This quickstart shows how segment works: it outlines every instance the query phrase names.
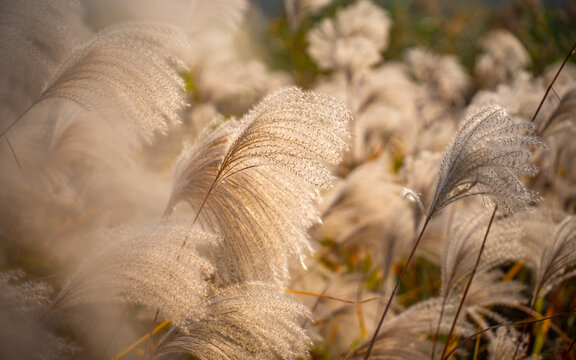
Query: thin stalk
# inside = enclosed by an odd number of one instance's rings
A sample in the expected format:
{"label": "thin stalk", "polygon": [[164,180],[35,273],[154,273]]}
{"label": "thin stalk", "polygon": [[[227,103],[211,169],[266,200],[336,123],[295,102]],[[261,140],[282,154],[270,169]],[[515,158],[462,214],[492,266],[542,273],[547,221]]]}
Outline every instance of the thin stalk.
{"label": "thin stalk", "polygon": [[533,122],[534,122],[544,103],[553,85],[554,84],[565,65],[568,61],[571,56],[576,50],[576,42],[575,42],[572,47],[570,51],[564,59],[559,69],[556,73],[553,79],[547,88],[547,89],[536,111],[531,120]]}
{"label": "thin stalk", "polygon": [[576,342],[576,336],[571,342],[570,344],[563,354],[562,360],[566,360],[571,353],[572,349],[573,349]]}
{"label": "thin stalk", "polygon": [[502,327],[515,326],[520,326],[532,324],[551,319],[554,319],[574,314],[570,312],[566,312],[547,317],[543,317],[543,318],[524,321],[518,322],[514,322],[499,324],[485,328],[465,338],[461,341],[449,352],[448,352],[446,356],[447,358],[454,354],[455,351],[462,345],[482,334]]}
{"label": "thin stalk", "polygon": [[360,329],[361,341],[365,338],[367,333],[365,324],[363,311],[362,307],[362,303],[360,301],[362,297],[362,292],[364,285],[365,280],[365,276],[364,274],[362,280],[360,283],[358,287],[357,295],[356,299],[357,299],[356,305],[355,305],[358,323]]}
{"label": "thin stalk", "polygon": [[440,328],[442,319],[443,319],[446,303],[448,299],[448,295],[447,293],[443,300],[439,317],[435,333],[433,339],[433,345],[430,360],[434,360],[434,355],[436,351],[437,344],[439,336]]}
{"label": "thin stalk", "polygon": [[[551,321],[544,321],[539,327],[539,331],[536,333],[532,348],[532,356],[536,358],[541,351],[547,338],[547,333],[549,332]],[[555,308],[562,289],[562,286],[557,287],[548,307],[546,311],[546,315],[548,316],[554,313]]]}
{"label": "thin stalk", "polygon": [[378,297],[373,297],[365,299],[349,300],[327,295],[323,293],[317,293],[307,292],[290,289],[283,289],[284,292],[295,294],[315,297],[319,299],[327,299],[354,305],[363,304],[381,299]]}
{"label": "thin stalk", "polygon": [[[515,360],[521,344],[522,340],[526,334],[528,324],[524,324],[521,334],[515,348],[515,350],[512,357],[512,360]],[[539,292],[536,292],[530,301],[529,310],[533,312],[537,298],[537,293]]]}
{"label": "thin stalk", "polygon": [[458,318],[463,307],[464,302],[469,291],[470,287],[480,262],[482,254],[484,250],[487,238],[490,230],[493,223],[494,218],[499,206],[495,205],[486,230],[478,255],[470,276],[465,287],[462,297],[460,301],[453,321],[440,359],[444,360],[450,341],[450,339],[454,331]]}
{"label": "thin stalk", "polygon": [[4,138],[9,148],[16,163],[21,173],[22,172],[23,174],[23,169],[14,149],[7,137],[8,136],[4,135]]}
{"label": "thin stalk", "polygon": [[112,357],[111,360],[117,360],[123,357],[129,353],[145,341],[152,335],[156,334],[157,332],[161,330],[165,327],[170,324],[170,320],[166,320],[154,328],[152,332],[145,335],[127,347],[123,350]]}
{"label": "thin stalk", "polygon": [[[431,360],[433,360],[437,345],[438,341],[441,323],[444,315],[446,303],[450,294],[450,289],[448,289],[446,293],[442,302],[441,309],[433,341],[433,345],[431,353]],[[454,214],[453,208],[450,209],[448,225],[446,228],[446,232],[444,238],[447,238]]]}
{"label": "thin stalk", "polygon": [[[533,122],[534,122],[546,99],[553,85],[556,81],[559,76],[565,65],[576,49],[576,42],[575,42],[567,55],[564,59],[560,67],[556,73],[553,79],[548,86],[546,91],[538,107],[531,120]],[[522,340],[526,334],[527,329],[527,325],[525,325],[522,330],[519,340],[516,345],[514,353],[512,359],[515,360]],[[530,309],[533,309],[536,300],[536,296],[538,292],[536,292],[532,300],[530,305]],[[549,121],[542,127],[541,133],[543,133],[549,125]]]}
{"label": "thin stalk", "polygon": [[42,98],[43,97],[39,97],[41,98],[34,102],[29,106],[17,117],[0,133],[0,137],[5,137],[6,135],[20,119],[30,111]]}
{"label": "thin stalk", "polygon": [[431,212],[426,218],[420,233],[416,241],[402,270],[397,279],[396,283],[390,296],[387,303],[374,334],[371,339],[369,346],[365,355],[364,360],[368,359],[371,353],[377,337],[386,316],[388,312],[394,297],[399,288],[400,283],[402,280],[413,257],[414,257],[416,250],[423,236],[425,230],[432,216],[432,212]]}

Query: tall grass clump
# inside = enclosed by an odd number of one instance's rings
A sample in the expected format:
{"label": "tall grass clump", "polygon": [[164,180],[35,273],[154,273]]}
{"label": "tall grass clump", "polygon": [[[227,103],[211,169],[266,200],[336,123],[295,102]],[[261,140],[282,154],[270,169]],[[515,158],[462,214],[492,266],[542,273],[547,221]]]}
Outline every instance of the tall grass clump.
{"label": "tall grass clump", "polygon": [[[554,31],[576,35],[562,20],[574,15],[569,8],[555,7],[561,16],[535,1],[516,10],[505,5],[444,5],[441,11],[434,2],[318,1],[288,0],[277,11],[245,0],[87,1],[0,0],[0,309],[0,359],[450,359],[574,359],[576,291],[576,173],[573,169],[576,79],[572,45]],[[500,27],[499,14],[510,14],[514,20]],[[548,51],[538,56],[535,44]]]}

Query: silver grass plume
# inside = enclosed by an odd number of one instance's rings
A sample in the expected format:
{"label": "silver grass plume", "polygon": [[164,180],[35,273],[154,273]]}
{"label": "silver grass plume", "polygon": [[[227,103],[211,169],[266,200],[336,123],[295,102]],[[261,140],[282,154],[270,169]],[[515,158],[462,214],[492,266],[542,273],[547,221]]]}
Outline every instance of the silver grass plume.
{"label": "silver grass plume", "polygon": [[522,43],[511,33],[505,30],[499,30],[489,32],[481,42],[482,53],[476,60],[474,71],[477,78],[483,86],[493,87],[500,83],[505,83],[511,81],[527,67],[530,62],[530,56]]}
{"label": "silver grass plume", "polygon": [[193,318],[182,328],[174,328],[162,339],[152,358],[158,358],[169,353],[190,353],[202,360],[223,359],[287,359],[306,358],[311,342],[300,326],[301,320],[311,318],[307,307],[289,298],[278,287],[262,283],[247,283],[240,285],[234,285],[215,292],[196,308]]}
{"label": "silver grass plume", "polygon": [[[369,358],[371,351],[401,280],[407,267],[414,255],[432,215],[451,203],[469,196],[480,195],[485,204],[492,207],[493,211],[487,232],[498,209],[506,215],[527,208],[530,203],[537,200],[538,196],[527,189],[521,180],[522,176],[535,175],[537,168],[529,162],[532,155],[532,147],[543,144],[541,140],[533,135],[533,123],[515,121],[499,106],[489,105],[481,108],[462,122],[451,143],[444,154],[439,173],[437,184],[421,232],[417,239],[393,290],[365,356],[365,360]],[[472,278],[470,278],[463,296],[465,296]],[[477,262],[481,259],[477,257]]]}
{"label": "silver grass plume", "polygon": [[190,229],[190,224],[180,224],[165,222],[159,222],[131,227],[127,226],[108,230],[103,230],[95,236],[98,247],[94,254],[85,260],[54,301],[53,307],[68,307],[86,303],[99,302],[126,302],[140,304],[158,310],[161,317],[170,320],[176,324],[181,324],[194,312],[202,298],[208,295],[209,287],[208,278],[212,275],[213,267],[208,261],[197,254],[195,249],[202,244],[209,247],[215,236]]}
{"label": "silver grass plume", "polygon": [[59,66],[77,45],[77,35],[81,33],[79,24],[74,27],[74,20],[80,21],[79,1],[69,1],[49,0],[45,1],[25,0],[2,0],[0,4],[0,49],[0,105],[0,129],[4,130],[7,124],[34,102],[49,81],[53,77]]}
{"label": "silver grass plume", "polygon": [[[442,307],[443,299],[439,298],[431,298],[420,302],[392,318],[384,322],[374,344],[370,359],[429,359],[434,344],[424,336],[428,334],[433,334],[440,319],[439,333],[447,335],[458,304],[456,300],[444,304],[444,317],[440,318],[440,311]],[[472,334],[474,328],[465,319],[459,318],[454,332],[464,336]],[[368,343],[364,343],[355,350],[353,358],[359,358],[364,356]]]}
{"label": "silver grass plume", "polygon": [[106,0],[88,1],[86,5],[88,12],[92,17],[92,25],[100,28],[115,23],[134,21],[152,21],[172,24],[182,28],[188,35],[196,39],[204,33],[212,33],[216,32],[231,33],[236,32],[244,19],[248,4],[247,0],[215,0],[211,1],[195,0],[167,0],[160,2],[153,0],[145,0],[134,2],[130,1]]}
{"label": "silver grass plume", "polygon": [[[506,307],[515,308],[522,304],[527,300],[523,294],[526,289],[524,285],[516,281],[509,281],[503,280],[504,274],[500,269],[477,273],[465,301],[467,316],[481,328],[488,328],[491,323],[509,323],[508,319],[499,313],[497,309],[503,306]],[[485,334],[490,341],[495,341],[495,336],[491,331]],[[519,336],[519,332],[512,328],[510,331]]]}
{"label": "silver grass plume", "polygon": [[[478,273],[475,277],[465,302],[466,306],[466,314],[480,329],[489,329],[491,324],[505,324],[511,321],[495,310],[503,306],[512,308],[516,308],[527,300],[523,295],[526,286],[516,281],[508,281],[502,280],[504,276],[503,272],[499,270],[491,270],[493,271]],[[492,331],[487,331],[484,334],[490,343],[490,348],[499,348],[503,346],[498,333],[496,334]],[[520,332],[512,326],[508,328],[509,335],[508,340],[512,338],[519,341]],[[517,341],[512,341],[508,347],[507,351],[516,346]]]}
{"label": "silver grass plume", "polygon": [[56,75],[54,80],[45,88],[37,102],[54,98],[64,98],[75,102],[87,109],[100,112],[110,121],[120,121],[146,141],[150,141],[156,131],[162,132],[166,130],[168,125],[179,122],[178,110],[184,105],[184,83],[177,71],[185,68],[182,62],[174,55],[172,46],[185,46],[187,39],[182,31],[170,25],[147,22],[134,22],[113,26],[98,33],[94,39],[73,54],[65,63]]}
{"label": "silver grass plume", "polygon": [[320,68],[324,69],[340,71],[350,75],[357,73],[370,67],[381,60],[381,52],[388,46],[391,21],[387,11],[376,5],[372,1],[362,0],[339,11],[333,19],[325,19],[316,27],[310,31],[308,37],[309,45],[307,50],[310,55],[318,64]]}
{"label": "silver grass plume", "polygon": [[[465,279],[471,274],[482,240],[490,214],[479,212],[473,216],[459,217],[455,220],[455,224],[445,244],[441,265],[441,296],[448,297],[455,291],[461,290]],[[504,218],[495,221],[486,242],[476,275],[509,262],[521,260],[523,256],[522,248],[519,242],[520,230],[511,218]]]}
{"label": "silver grass plume", "polygon": [[[456,56],[452,55],[444,55],[435,53],[423,47],[416,47],[408,50],[405,55],[406,61],[410,66],[411,70],[418,82],[422,84],[424,92],[424,97],[423,101],[431,103],[439,102],[445,105],[452,104],[463,104],[465,91],[469,88],[470,83],[470,79],[463,67],[458,61]],[[428,104],[428,109],[434,105]]]}
{"label": "silver grass plume", "polygon": [[57,335],[56,324],[58,315],[50,312],[49,301],[52,290],[48,284],[40,281],[27,280],[24,271],[10,271],[8,272],[0,272],[0,357],[6,360],[29,359],[54,359],[71,358],[77,348],[63,338]]}
{"label": "silver grass plume", "polygon": [[523,293],[526,287],[519,282],[511,280],[507,281],[502,279],[506,276],[501,270],[497,269],[477,273],[472,284],[468,295],[466,299],[466,305],[479,309],[481,308],[482,313],[494,319],[499,320],[498,316],[490,308],[497,305],[513,307],[525,302],[526,299]]}
{"label": "silver grass plume", "polygon": [[[394,182],[385,164],[380,161],[371,161],[363,164],[355,169],[330,195],[334,199],[322,215],[322,225],[318,227],[316,238],[332,238],[343,247],[350,247],[359,251],[368,251],[374,264],[382,268],[382,276],[388,280],[389,271],[400,255],[405,253],[410,244],[405,240],[413,238],[414,221],[409,203],[402,198],[403,188]],[[323,206],[328,205],[325,197]]]}
{"label": "silver grass plume", "polygon": [[501,327],[496,330],[496,335],[489,345],[488,352],[489,350],[489,360],[508,360],[516,357],[522,359],[526,356],[526,344],[522,342],[520,349],[516,350],[516,345],[520,341],[518,334],[510,328],[505,327]]}
{"label": "silver grass plume", "polygon": [[508,116],[502,107],[490,105],[481,108],[463,121],[444,155],[435,192],[428,211],[429,216],[451,203],[465,197],[476,195],[480,195],[484,203],[492,207],[496,205],[501,213],[510,214],[523,209],[540,198],[522,183],[521,177],[536,175],[537,167],[530,163],[533,146],[543,146],[542,140],[533,135],[533,123],[517,121]]}
{"label": "silver grass plume", "polygon": [[239,282],[251,280],[285,282],[288,277],[288,262],[303,257],[309,248],[307,228],[319,220],[313,204],[318,198],[318,188],[328,186],[333,179],[325,164],[335,164],[340,160],[347,136],[347,124],[352,115],[343,104],[333,98],[289,87],[279,91],[263,100],[240,120],[229,120],[210,134],[200,136],[198,141],[184,150],[175,171],[173,189],[165,214],[170,214],[174,205],[181,201],[187,201],[196,212],[196,217],[202,225],[222,235],[223,245],[219,251],[224,269],[217,272],[226,281]]}
{"label": "silver grass plume", "polygon": [[528,213],[524,213],[517,217],[518,226],[522,228],[522,235],[520,242],[523,248],[524,257],[522,261],[525,266],[532,271],[537,272],[541,259],[543,251],[551,238],[556,226],[564,219],[565,215],[563,211],[541,205]]}
{"label": "silver grass plume", "polygon": [[576,276],[576,272],[573,268],[576,263],[576,216],[567,216],[561,223],[557,225],[551,238],[548,242],[543,251],[536,277],[536,284],[533,296],[533,302],[546,294],[563,280]]}

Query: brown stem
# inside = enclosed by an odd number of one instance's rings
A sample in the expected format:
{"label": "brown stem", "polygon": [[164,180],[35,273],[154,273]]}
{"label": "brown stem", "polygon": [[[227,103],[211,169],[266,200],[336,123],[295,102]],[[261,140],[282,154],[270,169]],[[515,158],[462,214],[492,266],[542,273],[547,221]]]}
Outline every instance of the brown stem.
{"label": "brown stem", "polygon": [[571,353],[572,350],[576,342],[576,336],[571,342],[570,344],[563,354],[563,360],[566,360]]}
{"label": "brown stem", "polygon": [[397,279],[396,283],[390,296],[387,303],[378,325],[371,339],[369,346],[365,355],[364,360],[368,359],[372,351],[375,342],[382,325],[395,295],[411,261],[415,254],[417,248],[423,236],[423,234],[432,216],[432,212],[426,217],[426,218],[420,233],[403,268],[400,274]]}
{"label": "brown stem", "polygon": [[571,56],[576,50],[576,42],[575,42],[572,47],[570,51],[564,59],[559,69],[556,73],[553,79],[547,88],[547,89],[536,111],[531,120],[533,122],[534,122],[544,103],[553,85],[557,79],[563,68],[568,61]]}
{"label": "brown stem", "polygon": [[433,345],[430,360],[434,360],[434,353],[435,355],[438,340],[440,331],[441,322],[443,318],[444,313],[446,304],[448,298],[448,294],[447,293],[445,298],[443,299],[440,313],[435,333],[433,339]]}
{"label": "brown stem", "polygon": [[22,172],[23,174],[23,169],[14,149],[7,137],[8,136],[4,135],[4,138],[9,148],[16,163],[21,173]]}
{"label": "brown stem", "polygon": [[519,326],[532,324],[547,320],[568,316],[569,315],[573,315],[572,311],[566,313],[562,313],[538,319],[528,320],[527,321],[515,322],[499,324],[480,330],[469,336],[465,338],[461,341],[449,352],[448,352],[446,356],[447,358],[454,354],[454,353],[460,346],[469,341],[486,332],[494,330],[502,327],[515,326]]}
{"label": "brown stem", "polygon": [[[443,318],[445,310],[446,303],[448,299],[450,293],[450,289],[448,289],[443,299],[440,313],[438,321],[437,326],[433,339],[433,345],[431,355],[431,360],[433,360],[437,345],[440,330],[441,322]],[[452,222],[454,214],[453,207],[449,214],[448,225],[446,228],[445,238],[447,237],[449,232],[449,228]]]}
{"label": "brown stem", "polygon": [[456,324],[464,303],[467,295],[471,286],[472,281],[474,277],[480,262],[482,254],[484,250],[487,238],[493,222],[498,207],[495,205],[486,230],[478,255],[470,276],[466,284],[462,297],[460,301],[453,321],[440,359],[444,360],[450,341],[450,339],[454,331]]}

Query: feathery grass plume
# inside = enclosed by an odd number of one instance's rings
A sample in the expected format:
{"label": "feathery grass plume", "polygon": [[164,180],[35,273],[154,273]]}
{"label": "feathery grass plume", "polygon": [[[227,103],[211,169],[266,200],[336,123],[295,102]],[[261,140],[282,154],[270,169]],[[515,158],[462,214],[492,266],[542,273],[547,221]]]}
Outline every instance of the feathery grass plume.
{"label": "feathery grass plume", "polygon": [[[521,73],[509,82],[499,85],[492,89],[481,90],[475,93],[471,101],[471,106],[468,107],[468,113],[475,111],[477,107],[490,104],[502,106],[510,116],[518,120],[530,121],[538,107],[538,104],[545,93],[545,89],[540,79],[535,78],[528,73]],[[545,107],[545,113],[550,113],[552,106],[547,103]],[[542,132],[535,131],[539,134]],[[545,116],[539,117],[539,119]]]}
{"label": "feathery grass plume", "polygon": [[183,324],[190,314],[195,312],[200,301],[208,295],[209,287],[208,279],[214,271],[213,266],[208,261],[197,254],[196,247],[209,246],[216,240],[213,235],[190,229],[190,224],[178,224],[164,221],[130,227],[126,226],[114,229],[105,229],[96,235],[98,248],[95,253],[85,260],[54,301],[53,307],[68,307],[86,303],[101,302],[127,302],[141,304],[158,310],[161,317],[172,321],[177,324]]}
{"label": "feathery grass plume", "polygon": [[[458,293],[463,293],[459,297],[461,302],[469,303],[468,295],[472,285],[472,279],[478,276],[493,268],[518,259],[522,257],[521,248],[518,242],[520,232],[518,228],[514,226],[513,221],[508,218],[500,220],[492,232],[487,234],[491,227],[495,210],[489,218],[481,212],[476,212],[474,217],[459,217],[445,245],[441,266],[441,295],[445,302]],[[439,316],[442,317],[444,312],[444,302]],[[486,286],[490,286],[492,281],[488,281]],[[434,341],[436,346],[438,331]],[[442,356],[447,352],[445,347]],[[485,223],[489,223],[487,231]],[[460,309],[456,313],[457,317],[460,313]]]}
{"label": "feathery grass plume", "polygon": [[302,20],[307,16],[315,14],[318,10],[322,8],[331,3],[331,0],[284,0],[284,9],[287,18],[290,24],[292,31],[295,31],[299,27]]}
{"label": "feathery grass plume", "polygon": [[483,87],[492,87],[500,83],[505,83],[511,81],[529,65],[530,61],[529,55],[523,44],[511,33],[505,30],[500,29],[488,33],[481,42],[481,46],[483,51],[476,61],[474,72],[476,77]]}
{"label": "feathery grass plume", "polygon": [[263,100],[240,120],[229,120],[210,134],[199,136],[198,141],[184,150],[175,171],[173,188],[166,211],[168,215],[179,201],[186,201],[191,205],[202,224],[222,235],[223,245],[219,252],[224,268],[217,272],[226,283],[253,280],[285,282],[288,278],[288,262],[296,258],[302,259],[309,246],[306,232],[308,227],[318,220],[313,204],[318,198],[318,187],[327,187],[333,179],[325,164],[339,162],[347,135],[347,123],[351,118],[350,112],[336,99],[291,87],[279,91]]}
{"label": "feathery grass plume", "polygon": [[[420,302],[385,322],[374,344],[370,359],[430,359],[433,343],[424,336],[435,332],[443,300],[439,298],[431,298]],[[445,335],[449,331],[452,319],[458,305],[456,301],[450,301],[445,306],[445,316],[441,320],[440,333]],[[459,319],[455,332],[465,336],[474,333],[472,325],[464,319]],[[368,346],[366,342],[353,351],[353,358],[363,357]]]}
{"label": "feathery grass plume", "polygon": [[350,75],[360,72],[379,62],[381,58],[380,51],[384,50],[388,45],[391,22],[387,11],[375,5],[371,1],[363,0],[339,11],[334,19],[326,19],[310,32],[308,38],[309,42],[308,53],[318,63],[319,67],[323,69],[340,71]]}
{"label": "feathery grass plume", "polygon": [[[42,173],[51,181],[54,194],[63,193],[68,195],[79,203],[95,204],[87,199],[95,196],[102,197],[106,187],[110,191],[113,184],[121,184],[121,174],[124,170],[133,171],[135,167],[135,158],[133,153],[136,145],[135,139],[128,134],[117,130],[99,120],[97,114],[84,111],[73,104],[60,107],[54,117],[56,119],[53,131],[49,137],[50,145],[40,150],[45,152],[45,156],[36,156],[43,161],[44,168]],[[122,192],[126,189],[116,189]]]}
{"label": "feathery grass plume", "polygon": [[511,328],[501,327],[496,330],[495,338],[490,343],[488,348],[489,354],[489,360],[508,360],[514,358],[515,355],[520,355],[520,358],[524,358],[526,351],[526,344],[523,344],[521,348],[516,353],[515,347],[519,340],[518,338],[518,334],[514,332]]}
{"label": "feathery grass plume", "polygon": [[169,353],[189,353],[202,360],[221,359],[287,359],[306,358],[308,349],[312,345],[299,324],[302,320],[310,317],[308,308],[289,298],[276,286],[255,282],[249,282],[244,284],[227,287],[208,296],[203,303],[199,304],[189,322],[183,327],[175,327],[162,339],[152,358],[158,358]]}
{"label": "feathery grass plume", "polygon": [[86,2],[89,16],[88,20],[94,27],[99,28],[122,22],[139,21],[152,21],[172,24],[182,28],[188,35],[195,36],[204,32],[223,31],[221,32],[235,31],[239,26],[248,7],[247,0],[215,0],[211,1],[193,0],[165,0],[160,3],[154,0],[142,0],[135,2],[128,0],[100,0]]}
{"label": "feathery grass plume", "polygon": [[545,137],[550,135],[570,128],[573,132],[576,125],[576,84],[574,84],[568,89],[567,89],[557,105],[549,116],[541,121],[538,121],[538,133]]}
{"label": "feathery grass plume", "polygon": [[544,296],[563,280],[576,276],[576,271],[574,267],[576,264],[576,216],[569,215],[563,221],[557,225],[550,239],[543,250],[536,277],[536,283],[533,295],[533,303],[539,298]]}
{"label": "feathery grass plume", "polygon": [[77,45],[78,37],[82,32],[79,22],[81,16],[79,1],[65,1],[53,0],[40,2],[33,0],[2,0],[0,4],[0,49],[0,105],[0,129],[4,131],[9,124],[13,120],[36,100],[44,87],[58,69],[58,67]]}
{"label": "feathery grass plume", "polygon": [[519,240],[520,245],[522,246],[524,255],[522,261],[525,266],[535,272],[539,266],[544,248],[548,242],[546,239],[550,239],[557,224],[563,220],[565,215],[563,211],[558,211],[541,204],[531,212],[519,214],[521,216],[516,216],[517,224],[522,230],[522,234]]}
{"label": "feathery grass plume", "polygon": [[327,93],[348,102],[355,114],[355,120],[351,126],[353,135],[351,149],[348,154],[350,158],[344,161],[352,161],[351,167],[367,160],[379,157],[384,154],[391,158],[395,156],[402,156],[410,151],[415,145],[418,124],[416,102],[418,89],[402,65],[394,63],[385,63],[355,78],[352,92],[350,81],[343,72],[332,74],[328,79],[321,81],[314,90]]}
{"label": "feathery grass plume", "polygon": [[[527,288],[524,285],[516,281],[506,281],[502,280],[504,276],[503,272],[499,270],[492,270],[487,272],[481,272],[476,275],[465,300],[465,312],[469,319],[480,327],[485,329],[489,328],[491,324],[503,324],[509,322],[501,308],[517,308],[527,300],[523,294]],[[490,331],[485,333],[486,337],[490,342],[496,341],[496,337],[494,333]],[[518,337],[521,333],[512,327],[510,332]]]}
{"label": "feathery grass plume", "polygon": [[[453,228],[444,246],[441,267],[441,293],[442,297],[448,297],[455,291],[460,291],[464,281],[470,274],[474,266],[474,262],[480,247],[489,217],[485,212],[480,211],[468,216],[457,216]],[[518,240],[522,232],[512,218],[504,218],[495,221],[484,248],[482,257],[478,267],[476,275],[509,262],[521,260],[523,256],[522,248]]]}
{"label": "feathery grass plume", "polygon": [[[361,78],[361,86],[357,87],[356,106],[357,115],[362,113],[372,107],[377,107],[384,105],[394,108],[404,114],[407,122],[412,122],[416,116],[416,111],[415,104],[417,98],[416,94],[418,90],[416,85],[413,81],[403,65],[398,63],[387,62],[377,67],[373,68]],[[340,99],[345,100],[346,96],[346,85],[347,80],[344,74],[340,73],[334,73],[327,79],[321,81],[316,85],[315,90],[321,92],[327,93]]]}
{"label": "feathery grass plume", "polygon": [[540,139],[532,135],[533,123],[515,121],[499,106],[486,106],[463,121],[443,157],[436,188],[420,233],[393,290],[365,356],[367,360],[386,316],[389,307],[410,262],[414,255],[432,215],[456,200],[475,195],[480,195],[485,203],[494,209],[493,216],[498,208],[506,215],[523,209],[538,198],[535,193],[530,192],[522,182],[520,176],[535,175],[537,168],[529,162],[532,153],[531,147],[543,144]]}
{"label": "feathery grass plume", "polygon": [[[322,349],[328,352],[332,358],[337,358],[341,355],[346,354],[352,344],[356,344],[365,334],[374,330],[378,319],[380,294],[365,288],[366,275],[358,272],[351,272],[344,269],[340,271],[335,271],[322,265],[318,265],[309,269],[304,275],[298,277],[302,279],[291,284],[291,288],[308,289],[327,297],[307,296],[300,296],[303,303],[312,309],[314,322],[306,322],[305,327],[315,344],[321,344]],[[324,255],[323,259],[330,258]]]}
{"label": "feathery grass plume", "polygon": [[[194,70],[197,95],[203,101],[215,104],[220,112],[227,114],[243,114],[261,98],[291,83],[288,75],[282,71],[270,71],[263,62],[256,59],[244,57],[232,52],[216,52],[200,59],[198,64],[195,64]],[[233,43],[227,46],[233,47]]]}
{"label": "feathery grass plume", "polygon": [[574,141],[576,134],[576,85],[572,85],[571,89],[567,90],[556,105],[548,115],[546,106],[548,102],[544,103],[539,116],[535,120],[538,131],[543,137],[549,150],[538,154],[538,159],[543,170],[536,180],[536,184],[540,185],[545,189],[551,189],[552,203],[561,210],[570,212],[571,206],[576,198],[576,170],[573,165],[576,154],[576,145]]}
{"label": "feathery grass plume", "polygon": [[189,34],[205,32],[215,30],[220,31],[235,32],[240,26],[250,5],[249,1],[243,0],[220,0],[207,2],[200,0],[192,0],[189,5],[191,8],[189,13],[178,24],[184,27]]}
{"label": "feathery grass plume", "polygon": [[511,281],[503,280],[505,275],[500,269],[492,269],[477,273],[468,293],[465,304],[469,306],[469,312],[472,309],[477,311],[494,320],[502,322],[503,317],[496,312],[494,306],[498,305],[501,306],[514,307],[525,302],[526,298],[524,294],[526,286],[517,281],[509,280]]}
{"label": "feathery grass plume", "polygon": [[462,122],[450,145],[444,153],[437,184],[428,212],[429,216],[451,203],[465,197],[479,194],[486,205],[497,206],[502,213],[509,214],[526,208],[540,198],[522,183],[521,177],[536,175],[537,167],[529,162],[532,154],[531,147],[543,146],[542,140],[533,135],[533,125],[528,122],[517,121],[508,116],[504,109],[498,106],[488,105],[481,108]]}
{"label": "feathery grass plume", "polygon": [[318,227],[316,237],[325,238],[333,238],[343,248],[351,248],[353,253],[360,252],[369,254],[375,265],[381,268],[383,277],[389,281],[388,273],[400,255],[406,253],[413,237],[415,227],[410,206],[402,197],[402,187],[395,183],[386,165],[380,161],[371,161],[363,164],[354,170],[337,190],[337,194],[331,194],[335,198],[322,216],[322,225]]}
{"label": "feathery grass plume", "polygon": [[49,306],[49,297],[52,291],[48,284],[38,281],[25,280],[25,274],[21,271],[11,271],[9,272],[0,272],[0,357],[6,360],[29,359],[59,359],[71,357],[77,349],[69,342],[57,335],[57,329],[52,326],[51,316],[47,316],[50,311]]}
{"label": "feathery grass plume", "polygon": [[36,103],[47,99],[64,98],[77,103],[87,109],[101,112],[110,122],[119,121],[118,116],[123,119],[129,129],[147,141],[151,141],[155,131],[164,132],[169,124],[177,123],[179,119],[178,111],[184,104],[184,82],[177,73],[185,66],[172,52],[171,46],[184,46],[187,40],[185,35],[178,29],[170,25],[144,22],[115,25],[102,31],[91,41],[72,55],[61,68],[55,78],[43,91]]}
{"label": "feathery grass plume", "polygon": [[[566,92],[572,90],[576,84],[576,64],[560,60],[547,66],[541,76],[544,85],[553,83],[554,92],[560,97],[566,96]],[[557,72],[561,69],[560,73]]]}
{"label": "feathery grass plume", "polygon": [[[408,156],[403,161],[402,167],[399,171],[399,181],[410,191],[417,195],[418,199],[410,199],[416,202],[414,208],[414,218],[419,219],[426,214],[426,210],[432,198],[436,179],[428,174],[437,173],[442,159],[442,154],[437,152],[424,151]],[[418,205],[419,200],[422,206]]]}
{"label": "feathery grass plume", "polygon": [[409,69],[418,87],[416,105],[418,109],[418,126],[416,130],[414,151],[425,149],[437,151],[442,151],[448,142],[453,131],[452,127],[458,122],[460,109],[465,102],[466,93],[470,86],[470,78],[455,56],[435,53],[423,47],[414,47],[405,52],[404,57]]}
{"label": "feathery grass plume", "polygon": [[456,105],[461,106],[465,100],[465,91],[470,87],[470,78],[462,66],[458,61],[456,56],[437,54],[425,48],[417,47],[408,50],[405,55],[406,61],[410,67],[412,72],[416,78],[424,87],[425,101],[430,103],[439,102],[448,105]]}

